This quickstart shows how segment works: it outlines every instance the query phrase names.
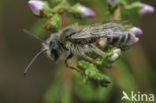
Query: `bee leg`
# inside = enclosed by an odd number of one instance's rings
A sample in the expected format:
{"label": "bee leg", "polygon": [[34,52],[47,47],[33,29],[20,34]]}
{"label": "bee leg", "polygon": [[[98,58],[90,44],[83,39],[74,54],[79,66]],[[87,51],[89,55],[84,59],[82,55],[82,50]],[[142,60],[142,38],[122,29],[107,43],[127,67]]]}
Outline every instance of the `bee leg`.
{"label": "bee leg", "polygon": [[92,50],[99,55],[103,57],[105,54],[103,51],[95,46],[93,46]]}
{"label": "bee leg", "polygon": [[68,64],[68,62],[74,55],[71,53],[70,53],[65,60],[66,67],[77,71],[79,72],[81,71],[77,68],[73,67]]}
{"label": "bee leg", "polygon": [[65,60],[66,67],[70,68],[69,63],[68,65],[68,61],[74,56],[72,55],[74,54],[70,53]]}
{"label": "bee leg", "polygon": [[85,59],[92,63],[94,63],[94,60],[90,57],[88,56],[84,53],[82,53],[81,56]]}

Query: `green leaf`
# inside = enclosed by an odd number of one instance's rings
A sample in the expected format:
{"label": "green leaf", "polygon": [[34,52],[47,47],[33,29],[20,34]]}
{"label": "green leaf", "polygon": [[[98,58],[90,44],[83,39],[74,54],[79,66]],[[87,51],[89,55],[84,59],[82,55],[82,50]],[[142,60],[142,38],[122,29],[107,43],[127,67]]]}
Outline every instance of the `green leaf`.
{"label": "green leaf", "polygon": [[110,57],[113,55],[113,51],[117,48],[115,47],[113,48],[109,48],[106,50],[104,50],[105,54],[102,58],[96,58],[95,61],[96,65],[107,68],[112,68],[112,63],[116,62],[119,58],[119,57],[114,60],[115,61],[110,61]]}
{"label": "green leaf", "polygon": [[61,27],[62,25],[62,21],[60,15],[56,14],[52,17],[51,18],[51,19],[47,21],[47,22],[44,27],[45,29],[49,31],[54,32],[58,31]]}
{"label": "green leaf", "polygon": [[46,18],[48,18],[52,16],[53,9],[50,8],[48,2],[45,2],[44,9],[44,14]]}
{"label": "green leaf", "polygon": [[84,73],[85,77],[89,79],[89,80],[93,80],[97,82],[101,85],[107,87],[111,82],[110,78],[106,75],[102,73],[92,64],[88,62],[81,60],[83,61],[79,61],[78,63],[78,67],[82,70],[84,71]]}
{"label": "green leaf", "polygon": [[50,2],[54,5],[55,5],[61,2],[63,0],[50,0]]}

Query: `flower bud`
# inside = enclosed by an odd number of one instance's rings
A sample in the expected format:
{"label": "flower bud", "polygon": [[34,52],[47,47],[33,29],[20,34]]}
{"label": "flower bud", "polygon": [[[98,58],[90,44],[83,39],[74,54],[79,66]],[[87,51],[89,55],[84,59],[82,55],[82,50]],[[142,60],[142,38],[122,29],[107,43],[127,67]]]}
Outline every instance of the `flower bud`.
{"label": "flower bud", "polygon": [[28,4],[33,13],[38,16],[43,16],[44,12],[44,8],[45,2],[38,0],[32,0],[28,1]]}
{"label": "flower bud", "polygon": [[136,37],[134,42],[129,45],[130,46],[134,46],[137,42],[138,44],[139,39],[140,38]]}
{"label": "flower bud", "polygon": [[94,11],[84,6],[78,6],[77,10],[78,9],[81,13],[82,11],[82,13],[81,17],[84,18],[96,17],[94,16],[96,15]]}
{"label": "flower bud", "polygon": [[119,58],[121,51],[120,49],[116,49],[112,52],[114,53],[108,58],[108,61],[113,62],[117,60]]}
{"label": "flower bud", "polygon": [[143,32],[140,28],[136,27],[132,27],[130,30],[130,32],[134,33],[135,35],[139,35],[143,34]]}
{"label": "flower bud", "polygon": [[121,51],[120,49],[116,49],[112,52],[117,54],[120,55]]}
{"label": "flower bud", "polygon": [[139,14],[143,15],[153,13],[154,11],[154,7],[150,5],[146,4],[143,4],[143,7],[139,10]]}
{"label": "flower bud", "polygon": [[101,38],[97,43],[97,45],[96,43],[97,47],[101,47],[106,45],[107,41],[105,38]]}
{"label": "flower bud", "polygon": [[72,13],[77,15],[78,17],[85,18],[91,18],[96,16],[95,12],[92,10],[82,5],[78,4],[75,5],[70,9]]}

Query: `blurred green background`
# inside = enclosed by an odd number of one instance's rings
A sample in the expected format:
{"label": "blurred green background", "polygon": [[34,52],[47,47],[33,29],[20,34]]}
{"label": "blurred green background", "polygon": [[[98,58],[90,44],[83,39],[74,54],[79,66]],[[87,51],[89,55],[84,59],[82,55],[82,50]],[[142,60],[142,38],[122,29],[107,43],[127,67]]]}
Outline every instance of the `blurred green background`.
{"label": "blurred green background", "polygon": [[[44,55],[42,56],[33,64],[32,69],[28,76],[25,77],[23,74],[25,68],[35,54],[41,49],[41,45],[39,41],[35,40],[31,37],[23,33],[22,30],[24,28],[30,29],[34,23],[38,20],[32,13],[28,7],[27,0],[13,0],[15,1],[7,0],[1,0],[0,3],[0,103],[44,103],[44,97],[48,99],[47,92],[48,88],[59,80],[54,78],[59,68],[56,68],[59,64],[56,64],[50,60]],[[151,93],[156,94],[156,43],[156,12],[146,16],[141,17],[136,25],[143,29],[144,33],[140,38],[140,43],[130,49],[126,54],[126,61],[123,62],[119,61],[117,66],[111,70],[114,77],[112,87],[107,88],[109,95],[105,96],[107,103],[116,103],[121,100],[122,94],[122,90],[129,88],[135,89],[136,87],[140,91],[144,93]],[[72,94],[72,100],[74,103],[87,102],[91,102],[93,103],[97,100],[85,99],[92,97],[86,96],[84,100],[83,97]],[[156,0],[144,0],[144,2],[153,6],[156,8]],[[71,89],[77,92],[82,90],[85,91],[84,87],[81,83],[76,85],[82,88],[81,90],[77,87],[72,87],[77,89]],[[69,72],[67,69],[67,76],[71,77]],[[53,94],[52,98],[60,94],[55,93],[57,94]],[[61,93],[65,96],[68,96],[62,93],[67,93],[62,91]],[[104,94],[99,94],[99,99],[101,95],[105,95],[105,91]],[[90,94],[95,94],[93,93],[87,93]],[[62,85],[60,83],[58,86]],[[103,90],[102,88],[98,90]],[[120,76],[117,75],[120,74]]]}

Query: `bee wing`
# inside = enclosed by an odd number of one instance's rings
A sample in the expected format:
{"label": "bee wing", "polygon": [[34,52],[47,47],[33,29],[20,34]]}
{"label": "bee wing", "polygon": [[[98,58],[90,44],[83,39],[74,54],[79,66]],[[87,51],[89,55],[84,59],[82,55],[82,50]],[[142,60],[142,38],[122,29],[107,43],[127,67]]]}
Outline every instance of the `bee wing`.
{"label": "bee wing", "polygon": [[98,37],[116,37],[127,34],[128,32],[129,31],[122,27],[108,27],[110,28],[106,28],[101,30],[102,29],[95,31],[94,31],[91,33],[93,37],[95,35]]}
{"label": "bee wing", "polygon": [[112,21],[104,22],[98,23],[87,25],[88,26],[99,26],[100,25],[104,27],[105,28],[117,26],[121,25],[120,26],[122,25],[120,24],[128,24],[128,21],[124,20],[114,20]]}
{"label": "bee wing", "polygon": [[84,26],[84,30],[83,28],[80,32],[73,34],[75,35],[71,35],[70,39],[73,40],[90,39],[94,38],[107,37],[112,37],[125,34],[125,33],[129,33],[128,32],[121,24],[124,22],[114,21],[110,21],[112,22],[103,23],[99,23],[93,24],[86,26]]}

